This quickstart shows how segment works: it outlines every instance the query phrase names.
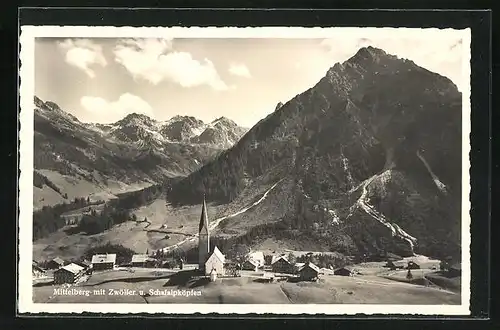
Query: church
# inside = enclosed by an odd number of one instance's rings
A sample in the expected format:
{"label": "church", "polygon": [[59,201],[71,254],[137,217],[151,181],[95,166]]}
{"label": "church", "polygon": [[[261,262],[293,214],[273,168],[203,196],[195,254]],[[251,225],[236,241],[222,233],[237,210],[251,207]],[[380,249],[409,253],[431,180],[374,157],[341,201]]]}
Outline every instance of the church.
{"label": "church", "polygon": [[215,245],[214,249],[210,249],[210,233],[206,202],[204,196],[203,201],[201,216],[199,226],[199,235],[198,254],[199,270],[204,272],[205,275],[208,275],[212,273],[216,273],[218,275],[224,275],[224,269],[225,257]]}

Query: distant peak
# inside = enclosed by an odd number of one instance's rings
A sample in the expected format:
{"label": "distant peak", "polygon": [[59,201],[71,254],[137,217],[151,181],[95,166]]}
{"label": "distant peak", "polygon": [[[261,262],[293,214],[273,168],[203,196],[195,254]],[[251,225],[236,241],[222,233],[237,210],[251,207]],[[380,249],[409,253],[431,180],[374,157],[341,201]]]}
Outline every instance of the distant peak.
{"label": "distant peak", "polygon": [[229,124],[232,125],[236,125],[236,123],[232,120],[226,117],[222,116],[223,117],[220,117],[211,122],[211,124],[215,125],[219,123]]}
{"label": "distant peak", "polygon": [[202,124],[203,122],[199,119],[193,116],[181,115],[176,115],[169,120],[170,123],[181,122],[186,122],[197,123]]}
{"label": "distant peak", "polygon": [[355,63],[359,64],[369,62],[375,62],[379,60],[383,57],[387,57],[388,55],[384,50],[370,46],[366,46],[368,47],[363,47],[358,50],[356,54],[346,61],[349,63]]}
{"label": "distant peak", "polygon": [[116,122],[116,124],[126,124],[131,122],[137,120],[145,122],[152,122],[155,120],[144,114],[134,112],[125,116],[124,118]]}

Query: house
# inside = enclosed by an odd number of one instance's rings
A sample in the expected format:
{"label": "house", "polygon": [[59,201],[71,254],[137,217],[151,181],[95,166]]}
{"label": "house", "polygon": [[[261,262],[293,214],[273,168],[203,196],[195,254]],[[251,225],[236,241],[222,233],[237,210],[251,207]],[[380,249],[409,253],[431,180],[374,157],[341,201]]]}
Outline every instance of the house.
{"label": "house", "polygon": [[449,277],[454,277],[461,276],[461,263],[457,263],[455,264],[454,264],[450,267],[449,268],[447,273]]}
{"label": "house", "polygon": [[299,269],[299,276],[301,280],[306,281],[314,281],[318,279],[320,272],[320,271],[319,267],[310,262],[306,262],[304,266]]}
{"label": "house", "polygon": [[250,259],[256,262],[257,262],[259,268],[265,265],[265,260],[264,255],[262,251],[254,251],[256,252],[252,252],[247,255],[247,259]]}
{"label": "house", "polygon": [[388,261],[395,261],[402,260],[404,259],[400,256],[393,253],[387,252],[385,255],[385,259]]}
{"label": "house", "polygon": [[420,269],[420,267],[417,263],[413,261],[409,261],[408,264],[407,269]]}
{"label": "house", "polygon": [[245,270],[257,271],[259,267],[259,262],[258,262],[253,259],[247,259],[242,265],[242,269]]}
{"label": "house", "polygon": [[293,273],[294,269],[293,267],[284,255],[280,255],[282,256],[277,257],[271,265],[272,271],[276,273]]}
{"label": "house", "polygon": [[87,260],[82,260],[84,261],[78,261],[72,262],[84,268],[85,269],[87,269],[91,267],[91,262]]}
{"label": "house", "polygon": [[212,271],[213,270],[215,270],[218,275],[223,275],[224,273],[224,269],[225,257],[219,249],[215,246],[212,252],[209,256],[203,267],[204,269],[205,275],[209,275]]}
{"label": "house", "polygon": [[32,273],[33,277],[40,277],[44,275],[45,274],[45,270],[40,267],[36,261],[33,261],[32,264]]}
{"label": "house", "polygon": [[396,266],[392,260],[388,260],[386,264],[383,266],[392,270],[396,270],[397,268]]}
{"label": "house", "polygon": [[58,257],[55,258],[48,262],[47,267],[49,269],[58,269],[63,266],[64,266],[65,262],[65,261]]}
{"label": "house", "polygon": [[132,256],[131,265],[133,267],[139,267],[152,268],[156,266],[157,260],[148,256],[147,254],[136,254]]}
{"label": "house", "polygon": [[97,255],[93,255],[92,260],[91,262],[93,271],[101,270],[112,269],[115,267],[116,259],[116,254],[95,254]]}
{"label": "house", "polygon": [[73,283],[84,274],[84,268],[76,264],[72,263],[67,265],[60,268],[54,272],[54,283],[56,284]]}
{"label": "house", "polygon": [[296,263],[293,265],[294,269],[294,273],[297,273],[298,274],[300,270],[304,265],[305,267],[305,263]]}
{"label": "house", "polygon": [[161,262],[161,268],[165,268],[172,269],[176,267],[178,265],[181,270],[182,268],[180,265],[182,261],[177,261],[171,258],[166,260],[165,260]]}
{"label": "house", "polygon": [[353,272],[349,269],[345,267],[343,267],[334,271],[334,275],[345,276],[353,276]]}

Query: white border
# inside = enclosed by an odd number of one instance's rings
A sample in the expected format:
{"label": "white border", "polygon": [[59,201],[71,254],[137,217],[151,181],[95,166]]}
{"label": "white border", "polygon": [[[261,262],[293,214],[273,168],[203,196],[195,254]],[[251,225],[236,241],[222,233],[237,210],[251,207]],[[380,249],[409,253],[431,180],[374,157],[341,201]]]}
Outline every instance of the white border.
{"label": "white border", "polygon": [[[190,314],[196,313],[245,314],[251,313],[262,314],[311,314],[342,315],[365,314],[452,315],[470,315],[470,203],[469,199],[470,189],[469,162],[470,142],[470,29],[459,30],[463,33],[463,79],[468,82],[463,88],[462,131],[462,282],[461,305],[423,305],[323,304],[130,304],[65,304],[33,303],[32,298],[33,291],[31,266],[32,256],[33,166],[33,151],[34,67],[34,41],[36,37],[83,37],[87,38],[102,37],[115,38],[124,37],[215,38],[328,38],[333,36],[366,37],[386,31],[406,37],[412,34],[421,34],[422,29],[414,28],[338,28],[266,27],[252,28],[218,27],[174,27],[170,28],[158,27],[116,27],[62,26],[22,26],[20,40],[21,47],[20,88],[20,156],[19,163],[21,172],[19,180],[19,226],[18,307],[19,313],[79,313],[84,312],[128,314],[145,313]],[[443,29],[440,34],[457,33],[457,30]]]}

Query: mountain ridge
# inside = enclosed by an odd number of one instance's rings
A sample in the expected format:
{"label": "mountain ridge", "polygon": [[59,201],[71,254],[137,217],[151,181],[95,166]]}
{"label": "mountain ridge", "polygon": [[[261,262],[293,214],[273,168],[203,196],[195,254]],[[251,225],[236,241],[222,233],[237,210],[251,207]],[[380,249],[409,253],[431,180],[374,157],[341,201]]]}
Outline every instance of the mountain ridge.
{"label": "mountain ridge", "polygon": [[[34,128],[35,158],[34,169],[39,180],[35,190],[35,203],[41,205],[51,205],[62,202],[67,198],[78,198],[102,191],[108,196],[121,192],[128,187],[143,186],[160,183],[166,178],[186,175],[200,166],[206,161],[236,141],[246,131],[238,127],[221,126],[217,128],[223,135],[234,130],[231,138],[221,142],[214,139],[207,139],[198,144],[193,138],[193,127],[199,120],[192,121],[189,117],[178,116],[174,122],[159,122],[143,114],[133,113],[112,124],[83,123],[74,116],[61,109],[56,103],[50,101],[44,102],[35,95]],[[187,138],[176,140],[162,134],[162,129],[173,125],[183,126],[189,130]],[[108,188],[111,181],[116,188]],[[44,186],[43,182],[52,182]]]}
{"label": "mountain ridge", "polygon": [[[269,222],[284,221],[290,230],[297,229],[307,231],[311,237],[326,239],[334,249],[346,249],[360,253],[376,253],[382,250],[403,254],[424,253],[431,255],[447,254],[458,256],[460,252],[460,236],[461,124],[461,94],[451,80],[417,66],[414,62],[396,57],[372,46],[361,49],[351,58],[330,68],[317,84],[283,104],[252,128],[231,148],[175,184],[167,195],[168,201],[177,205],[196,204],[204,193],[214,203],[236,203],[257,186],[269,186],[284,178],[288,188],[280,192],[281,202],[290,205],[280,216],[274,216]],[[247,228],[251,228],[252,216],[246,215]],[[445,194],[436,181],[447,187]],[[267,208],[279,208],[270,202]],[[232,228],[229,222],[224,229],[228,231]]]}

